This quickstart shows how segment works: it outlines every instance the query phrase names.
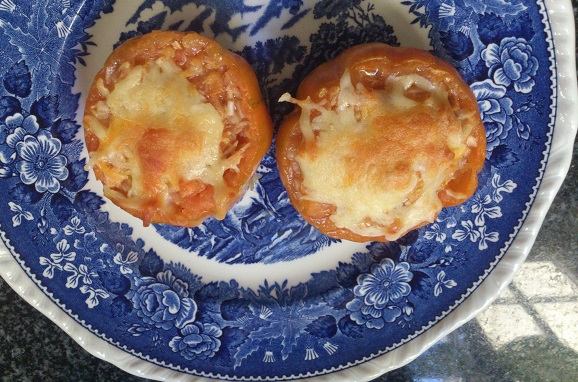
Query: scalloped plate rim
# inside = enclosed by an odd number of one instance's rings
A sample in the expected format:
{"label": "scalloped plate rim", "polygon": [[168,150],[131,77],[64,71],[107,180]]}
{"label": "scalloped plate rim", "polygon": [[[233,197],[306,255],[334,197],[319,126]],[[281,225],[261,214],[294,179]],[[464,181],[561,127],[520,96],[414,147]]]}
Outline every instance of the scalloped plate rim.
{"label": "scalloped plate rim", "polygon": [[[329,373],[315,377],[314,381],[324,381],[337,377],[362,381],[370,380],[412,361],[442,338],[468,321],[490,304],[511,281],[529,253],[548,210],[570,167],[574,142],[578,126],[578,113],[571,110],[578,97],[574,70],[576,57],[572,54],[576,36],[570,32],[574,30],[571,14],[571,1],[545,0],[556,56],[558,93],[553,135],[550,142],[550,152],[541,183],[536,190],[535,198],[522,226],[509,248],[488,276],[471,295],[442,320],[417,337],[387,353],[363,363],[334,373]],[[6,247],[0,244],[0,276],[26,301],[60,327],[82,347],[91,354],[137,376],[161,380],[197,382],[208,380],[203,377],[188,374],[161,367],[136,357],[105,341],[84,327],[54,303],[32,280]],[[293,378],[303,378],[311,375],[292,375]]]}

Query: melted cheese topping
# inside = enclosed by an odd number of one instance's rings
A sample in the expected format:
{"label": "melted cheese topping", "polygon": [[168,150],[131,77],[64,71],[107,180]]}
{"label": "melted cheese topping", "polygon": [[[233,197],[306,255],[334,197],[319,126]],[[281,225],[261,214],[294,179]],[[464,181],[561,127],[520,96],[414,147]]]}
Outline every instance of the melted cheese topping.
{"label": "melted cheese topping", "polygon": [[[388,240],[394,240],[424,222],[432,222],[443,206],[437,194],[451,180],[461,161],[469,152],[467,141],[471,128],[451,107],[446,90],[417,75],[391,76],[387,79],[383,90],[366,91],[361,84],[354,88],[347,70],[340,80],[340,90],[335,107],[328,109],[310,100],[300,101],[285,95],[280,100],[293,102],[301,107],[300,127],[306,141],[314,140],[313,149],[309,144],[307,150],[301,150],[296,159],[303,177],[302,189],[304,198],[315,202],[335,205],[335,212],[329,218],[339,228],[344,228],[362,236],[384,236]],[[407,91],[421,92],[422,99],[410,96]],[[311,110],[317,110],[319,115],[311,119]]]}
{"label": "melted cheese topping", "polygon": [[[92,114],[97,115],[107,112],[109,116],[107,129],[95,116],[88,116],[84,121],[99,140],[99,149],[91,155],[89,166],[97,165],[105,177],[105,191],[117,199],[124,199],[123,204],[137,208],[143,203],[152,201],[165,207],[172,202],[171,193],[178,191],[180,182],[197,179],[215,187],[215,193],[225,188],[223,173],[230,168],[236,169],[240,155],[225,159],[220,149],[224,125],[218,112],[197,90],[187,79],[185,73],[170,60],[161,58],[132,68],[125,77],[117,82],[114,88],[106,97],[105,105],[99,104]],[[121,186],[122,182],[131,184],[126,198],[111,189]]]}

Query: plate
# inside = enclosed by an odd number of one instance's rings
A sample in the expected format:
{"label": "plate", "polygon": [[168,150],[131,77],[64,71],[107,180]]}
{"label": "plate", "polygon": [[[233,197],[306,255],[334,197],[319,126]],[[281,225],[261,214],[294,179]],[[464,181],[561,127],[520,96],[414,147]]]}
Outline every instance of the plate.
{"label": "plate", "polygon": [[[313,1],[142,1],[46,2],[2,0],[0,4],[1,51],[0,126],[0,219],[0,273],[13,288],[66,331],[88,351],[132,373],[156,379],[200,380],[205,377],[232,380],[288,380],[309,377],[366,380],[405,364],[488,305],[507,284],[527,255],[547,210],[568,169],[577,124],[571,7],[569,2],[506,0]],[[315,67],[350,46],[370,41],[422,48],[450,61],[470,84],[478,100],[488,137],[487,159],[476,194],[462,206],[445,209],[433,223],[391,243],[355,243],[328,239],[306,224],[292,208],[281,185],[272,150],[261,162],[255,184],[222,222],[211,219],[198,228],[187,229],[158,225],[147,228],[102,197],[102,186],[84,169],[87,157],[80,120],[88,86],[113,47],[126,39],[156,29],[194,30],[214,38],[252,63],[276,124],[288,110],[276,101],[284,91],[294,93],[300,80]]]}

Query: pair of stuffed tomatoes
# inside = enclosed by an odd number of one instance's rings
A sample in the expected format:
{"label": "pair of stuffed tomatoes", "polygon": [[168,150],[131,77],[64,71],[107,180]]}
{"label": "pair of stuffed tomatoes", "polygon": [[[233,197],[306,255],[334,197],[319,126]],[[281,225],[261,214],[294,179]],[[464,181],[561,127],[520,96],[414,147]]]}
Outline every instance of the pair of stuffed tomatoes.
{"label": "pair of stuffed tomatoes", "polygon": [[485,133],[474,95],[467,84],[450,64],[424,51],[411,48],[395,48],[378,42],[352,47],[333,60],[318,67],[303,80],[294,99],[286,93],[280,100],[295,103],[295,109],[282,123],[277,136],[277,160],[281,178],[292,203],[304,219],[329,236],[361,242],[370,240],[385,241],[395,240],[411,230],[433,221],[442,208],[459,204],[471,197],[477,186],[477,175],[483,165],[485,154]]}
{"label": "pair of stuffed tomatoes", "polygon": [[143,220],[145,225],[152,223],[166,223],[181,226],[195,226],[211,215],[221,220],[235,202],[242,196],[252,176],[271,143],[273,130],[271,120],[263,100],[256,77],[250,65],[240,57],[222,47],[213,40],[194,33],[157,31],[125,42],[113,51],[96,77],[89,92],[84,115],[85,138],[90,156],[88,167],[92,167],[97,178],[103,183],[104,195],[126,211]]}
{"label": "pair of stuffed tomatoes", "polygon": [[[477,188],[477,175],[483,164],[485,152],[485,135],[474,94],[452,66],[424,51],[372,43],[351,48],[332,61],[319,66],[302,82],[295,99],[286,93],[280,100],[295,103],[295,110],[283,121],[277,136],[277,160],[281,177],[292,203],[307,221],[329,236],[357,241],[394,240],[411,230],[434,220],[443,207],[456,205],[468,199]],[[181,226],[195,226],[211,215],[221,220],[243,193],[272,140],[272,124],[252,68],[247,62],[210,39],[194,33],[154,32],[131,40],[115,49],[95,78],[87,99],[84,118],[85,136],[90,158],[88,165],[103,184],[105,196],[123,209],[149,223],[166,223]]]}

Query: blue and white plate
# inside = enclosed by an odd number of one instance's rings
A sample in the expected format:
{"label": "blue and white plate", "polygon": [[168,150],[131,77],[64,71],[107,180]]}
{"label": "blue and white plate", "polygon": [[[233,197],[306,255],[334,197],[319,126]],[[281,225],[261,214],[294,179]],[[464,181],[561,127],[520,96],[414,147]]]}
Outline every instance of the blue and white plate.
{"label": "blue and white plate", "polygon": [[[138,1],[0,0],[0,190],[1,275],[26,299],[51,318],[92,353],[134,373],[160,379],[198,380],[207,377],[235,380],[284,380],[315,376],[364,380],[404,364],[487,305],[513,276],[529,250],[548,207],[567,170],[577,123],[570,1],[518,0],[340,0],[226,1],[144,0]],[[478,101],[487,132],[487,159],[476,194],[466,204],[444,210],[435,222],[391,243],[354,243],[329,239],[304,222],[290,204],[277,172],[273,151],[267,155],[259,169],[256,183],[223,221],[209,220],[193,230],[161,225],[146,227],[103,197],[101,186],[85,168],[87,155],[80,123],[88,87],[107,56],[119,42],[156,29],[193,30],[211,37],[249,60],[256,72],[275,123],[289,110],[276,100],[286,91],[294,93],[299,83],[313,68],[355,44],[373,41],[423,48],[450,61],[470,84]]]}

